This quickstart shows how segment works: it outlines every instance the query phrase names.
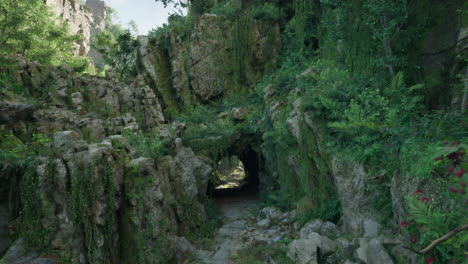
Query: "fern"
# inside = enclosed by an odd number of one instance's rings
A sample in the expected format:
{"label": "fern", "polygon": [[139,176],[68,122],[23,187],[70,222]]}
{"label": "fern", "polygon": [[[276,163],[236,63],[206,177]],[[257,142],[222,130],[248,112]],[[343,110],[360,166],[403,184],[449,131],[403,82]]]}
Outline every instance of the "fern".
{"label": "fern", "polygon": [[422,202],[413,197],[407,197],[409,207],[412,214],[416,223],[427,226],[431,230],[435,231],[441,235],[446,233],[453,222],[452,219],[446,217],[446,214],[442,212],[431,204],[425,203]]}

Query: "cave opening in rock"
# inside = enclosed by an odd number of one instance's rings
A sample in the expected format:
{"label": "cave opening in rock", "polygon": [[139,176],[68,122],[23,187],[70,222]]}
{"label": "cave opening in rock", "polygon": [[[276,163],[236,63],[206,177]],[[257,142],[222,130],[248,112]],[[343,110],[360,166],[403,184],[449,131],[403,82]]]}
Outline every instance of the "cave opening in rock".
{"label": "cave opening in rock", "polygon": [[208,195],[215,197],[229,195],[248,195],[257,194],[259,190],[259,174],[260,168],[258,156],[254,151],[250,150],[237,155],[229,155],[218,160],[215,164],[209,186],[208,191]]}
{"label": "cave opening in rock", "polygon": [[246,184],[246,174],[244,165],[237,156],[230,156],[222,159],[216,164],[216,168],[213,173],[214,181],[214,185],[215,190],[242,188],[242,186]]}

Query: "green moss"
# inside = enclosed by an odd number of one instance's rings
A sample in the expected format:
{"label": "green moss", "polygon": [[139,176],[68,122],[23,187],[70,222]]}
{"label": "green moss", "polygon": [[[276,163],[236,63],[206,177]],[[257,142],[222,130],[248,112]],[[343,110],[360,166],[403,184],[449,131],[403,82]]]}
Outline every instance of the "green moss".
{"label": "green moss", "polygon": [[164,105],[164,112],[166,116],[170,117],[178,113],[179,109],[179,103],[176,97],[175,91],[173,87],[172,80],[172,76],[171,65],[168,50],[161,46],[157,45],[154,52],[156,62],[152,63],[157,77],[156,82],[157,88],[163,99]]}
{"label": "green moss", "polygon": [[115,117],[119,114],[113,107],[102,100],[100,99],[95,99],[91,101],[87,99],[87,103],[84,104],[84,108],[87,112],[91,112],[95,113],[104,118],[108,118]]}
{"label": "green moss", "polygon": [[[116,216],[114,210],[116,185],[114,183],[114,172],[110,164],[99,165],[95,164],[86,164],[82,163],[77,165],[72,172],[70,179],[70,191],[68,204],[70,215],[74,222],[79,228],[78,232],[82,232],[83,239],[87,262],[93,263],[101,259],[113,260],[118,258],[117,252],[114,245],[113,228]],[[106,210],[104,218],[104,226],[101,227],[95,224],[90,212],[96,205],[98,201],[102,202],[106,205]],[[100,247],[99,235],[101,232],[104,236],[104,250]],[[97,186],[103,186],[103,197],[99,197],[97,192],[98,190]]]}
{"label": "green moss", "polygon": [[[168,241],[168,220],[164,214],[159,220],[149,218],[145,210],[145,194],[156,184],[153,179],[147,175],[137,167],[128,167],[125,172],[126,200],[125,206],[122,210],[120,226],[122,227],[121,233],[122,237],[120,247],[121,254],[119,259],[124,263],[132,264],[161,263],[170,263],[167,245]],[[145,255],[140,253],[145,251]]]}

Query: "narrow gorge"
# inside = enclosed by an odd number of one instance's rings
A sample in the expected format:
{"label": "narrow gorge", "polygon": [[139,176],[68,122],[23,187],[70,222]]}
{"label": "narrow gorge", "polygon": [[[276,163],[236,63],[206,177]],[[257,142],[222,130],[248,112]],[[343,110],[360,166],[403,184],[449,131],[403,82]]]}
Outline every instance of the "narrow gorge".
{"label": "narrow gorge", "polygon": [[[170,14],[168,23],[141,36],[118,25],[106,16],[113,12],[100,0],[33,1],[26,3],[0,0],[0,28],[4,33],[0,41],[0,264],[167,264],[290,264],[387,264],[468,263],[468,214],[466,184],[468,180],[466,99],[468,95],[467,37],[468,9],[466,1],[404,0],[201,0],[179,1],[156,0],[155,4],[180,4],[187,12]],[[30,20],[41,13],[42,23]]]}

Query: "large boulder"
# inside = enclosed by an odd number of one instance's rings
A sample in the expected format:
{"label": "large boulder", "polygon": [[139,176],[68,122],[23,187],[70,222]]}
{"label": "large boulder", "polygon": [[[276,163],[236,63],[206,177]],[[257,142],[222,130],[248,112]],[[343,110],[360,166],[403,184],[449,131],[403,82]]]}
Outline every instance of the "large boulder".
{"label": "large boulder", "polygon": [[20,121],[24,120],[31,117],[34,110],[34,106],[30,104],[26,104],[14,102],[0,101],[0,125],[9,124]]}
{"label": "large boulder", "polygon": [[360,241],[360,246],[357,250],[357,254],[360,260],[367,264],[372,264],[376,263],[383,264],[393,264],[393,261],[386,251],[382,243],[381,239],[377,238],[374,238],[370,240],[363,238]]}
{"label": "large boulder", "polygon": [[304,235],[301,233],[300,239],[294,241],[289,244],[287,256],[297,264],[318,264],[319,253],[325,255],[330,254],[334,252],[338,249],[338,244],[330,239],[319,234],[314,232],[310,232],[309,234]]}
{"label": "large boulder", "polygon": [[367,222],[367,235],[377,233],[374,227],[370,227],[368,223],[378,223],[377,217],[375,211],[370,204],[370,197],[365,192],[365,181],[367,176],[362,165],[353,161],[340,160],[335,157],[332,161],[333,178],[334,177],[342,209],[342,220],[345,231],[357,237],[364,235],[364,226]]}

